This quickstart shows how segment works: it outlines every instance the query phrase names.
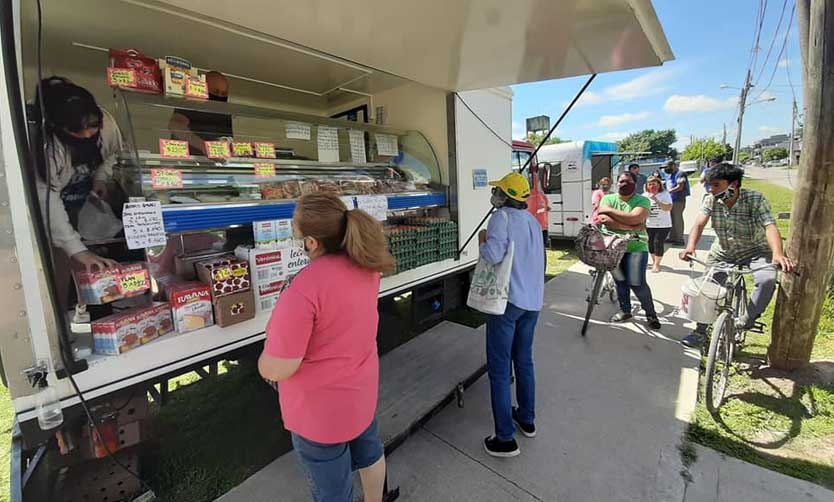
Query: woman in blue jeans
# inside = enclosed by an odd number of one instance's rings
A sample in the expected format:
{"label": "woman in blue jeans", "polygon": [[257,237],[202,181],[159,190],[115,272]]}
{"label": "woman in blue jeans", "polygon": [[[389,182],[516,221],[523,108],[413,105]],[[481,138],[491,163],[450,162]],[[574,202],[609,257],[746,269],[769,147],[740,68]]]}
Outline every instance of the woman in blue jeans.
{"label": "woman in blue jeans", "polygon": [[[503,315],[489,315],[487,321],[486,350],[495,433],[483,441],[488,454],[498,457],[512,457],[521,453],[514,436],[515,424],[523,435],[533,438],[536,434],[535,421],[535,382],[532,347],[536,324],[543,302],[544,278],[543,244],[540,225],[528,211],[526,201],[531,191],[525,177],[513,172],[499,181],[490,183],[493,187],[491,202],[497,210],[490,219],[487,229],[479,234],[480,256],[489,263],[496,264],[503,262],[512,241],[514,248],[513,263],[510,280],[508,304]],[[518,408],[512,407],[511,376],[513,367],[515,371]]]}

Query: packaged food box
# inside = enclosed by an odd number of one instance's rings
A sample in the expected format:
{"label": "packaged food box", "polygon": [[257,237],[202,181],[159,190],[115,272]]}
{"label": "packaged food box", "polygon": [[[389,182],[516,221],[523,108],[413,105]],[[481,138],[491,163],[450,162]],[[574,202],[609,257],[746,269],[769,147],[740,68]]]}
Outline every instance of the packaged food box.
{"label": "packaged food box", "polygon": [[296,274],[310,263],[309,258],[303,248],[301,243],[296,242],[291,246],[285,249],[286,252],[285,257],[285,265],[284,267],[286,276],[289,277]]}
{"label": "packaged food box", "polygon": [[271,312],[274,308],[284,288],[285,280],[277,280],[275,281],[258,284],[254,287],[254,299],[257,312]]}
{"label": "packaged food box", "polygon": [[184,96],[186,88],[186,82],[188,78],[198,78],[197,72],[187,60],[174,56],[166,56],[165,58],[159,59],[158,64],[162,74],[162,79],[164,83],[164,89],[165,95]]}
{"label": "packaged food box", "polygon": [[252,290],[247,290],[218,297],[213,300],[213,304],[216,324],[222,327],[233,325],[254,318],[256,312],[254,296]]}
{"label": "packaged food box", "polygon": [[210,286],[212,298],[250,289],[249,260],[244,260],[230,254],[226,256],[210,260],[198,262],[195,265],[197,276],[202,282]]}
{"label": "packaged food box", "polygon": [[168,298],[171,308],[171,313],[176,331],[180,333],[185,333],[210,326],[214,324],[212,311],[211,292],[209,286],[200,282],[193,281],[172,284],[168,289]]}
{"label": "packaged food box", "polygon": [[92,322],[93,342],[93,349],[95,353],[110,355],[118,355],[134,348],[141,344],[138,319],[134,310],[121,313],[114,314]]}
{"label": "packaged food box", "polygon": [[147,268],[144,263],[133,263],[129,264],[122,264],[117,267],[89,272],[83,271],[77,271],[73,272],[75,280],[79,302],[88,305],[100,305],[142,294],[150,289],[150,280]]}
{"label": "packaged food box", "polygon": [[262,284],[281,280],[285,277],[284,258],[287,250],[259,249],[242,246],[235,249],[235,254],[239,259],[248,261],[250,277],[253,287]]}
{"label": "packaged food box", "polygon": [[158,337],[173,331],[173,321],[171,315],[170,304],[166,302],[158,302],[136,313],[139,318],[140,330],[140,341],[142,344],[147,343]]}
{"label": "packaged food box", "polygon": [[199,254],[187,255],[180,255],[175,257],[175,272],[177,276],[183,280],[192,281],[197,279],[195,265],[198,262],[221,257],[226,255],[229,253],[222,251],[217,252],[203,252]]}
{"label": "packaged food box", "polygon": [[156,94],[161,94],[162,90],[160,68],[156,60],[146,56],[140,52],[134,49],[109,49],[109,66],[113,68],[134,70],[136,78],[134,85],[128,88],[135,91]]}
{"label": "packaged food box", "polygon": [[279,249],[287,247],[292,244],[293,236],[292,219],[281,219],[279,220],[269,220],[253,222],[254,240],[256,248],[267,249]]}

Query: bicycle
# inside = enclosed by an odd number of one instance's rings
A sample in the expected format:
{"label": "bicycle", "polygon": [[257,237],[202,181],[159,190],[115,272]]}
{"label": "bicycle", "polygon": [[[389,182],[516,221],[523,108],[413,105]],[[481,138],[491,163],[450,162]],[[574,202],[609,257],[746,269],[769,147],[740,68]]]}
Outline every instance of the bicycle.
{"label": "bicycle", "polygon": [[748,295],[745,277],[759,271],[777,267],[772,264],[751,268],[745,266],[722,263],[709,264],[689,255],[690,267],[693,262],[702,265],[708,270],[726,273],[727,278],[723,286],[725,291],[722,297],[717,299],[718,316],[712,325],[705,372],[704,398],[707,409],[713,414],[717,412],[723,402],[729,379],[729,373],[737,347],[744,344],[747,331],[764,333],[764,324],[756,322],[752,328],[744,329],[737,327],[736,321],[745,317],[748,301]]}
{"label": "bicycle", "polygon": [[617,267],[626,251],[628,243],[633,240],[640,240],[636,234],[620,234],[606,231],[594,225],[587,225],[581,229],[576,241],[576,249],[582,262],[594,268],[590,273],[592,277],[592,285],[590,294],[586,297],[587,305],[586,313],[581,330],[581,335],[585,337],[594,306],[598,304],[602,295],[607,294],[611,302],[616,302],[616,290],[611,270]]}

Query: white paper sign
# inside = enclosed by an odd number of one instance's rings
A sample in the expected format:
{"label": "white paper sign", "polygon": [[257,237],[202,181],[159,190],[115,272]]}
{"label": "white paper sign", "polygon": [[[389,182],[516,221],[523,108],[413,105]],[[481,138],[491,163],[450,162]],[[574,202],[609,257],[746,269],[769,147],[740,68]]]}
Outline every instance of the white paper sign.
{"label": "white paper sign", "polygon": [[161,203],[157,201],[144,201],[124,203],[122,217],[124,230],[127,243],[129,249],[139,249],[165,245],[167,241],[162,213]]}
{"label": "white paper sign", "polygon": [[365,146],[364,132],[357,130],[349,130],[350,150],[353,163],[365,163],[367,162]]}
{"label": "white paper sign", "polygon": [[318,129],[317,141],[318,147],[318,162],[339,162],[339,152],[338,129],[334,127],[319,126]]}
{"label": "white paper sign", "polygon": [[378,154],[386,156],[396,156],[399,154],[398,139],[396,135],[380,134],[375,134]]}
{"label": "white paper sign", "polygon": [[365,195],[356,197],[358,208],[363,210],[376,219],[380,221],[384,221],[387,219],[388,203],[387,197],[383,195]]}
{"label": "white paper sign", "polygon": [[349,211],[356,208],[355,203],[355,196],[342,196],[341,199]]}
{"label": "white paper sign", "polygon": [[286,135],[287,139],[310,140],[311,138],[311,125],[306,123],[298,122],[287,122],[285,128],[286,126]]}

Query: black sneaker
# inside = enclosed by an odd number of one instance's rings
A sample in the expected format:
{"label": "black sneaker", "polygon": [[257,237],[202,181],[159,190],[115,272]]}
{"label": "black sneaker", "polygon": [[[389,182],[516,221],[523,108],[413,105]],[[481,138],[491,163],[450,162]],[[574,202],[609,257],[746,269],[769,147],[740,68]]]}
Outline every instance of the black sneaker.
{"label": "black sneaker", "polygon": [[661,329],[661,323],[659,320],[657,316],[647,316],[647,319],[648,325],[652,330],[656,331]]}
{"label": "black sneaker", "polygon": [[693,331],[690,335],[688,335],[682,339],[681,343],[686,347],[693,348],[698,348],[702,347],[706,339],[706,335],[697,331]]}
{"label": "black sneaker", "polygon": [[484,439],[484,448],[488,454],[495,457],[506,458],[514,457],[520,455],[520,450],[515,439],[508,441],[500,441],[495,436],[491,436]]}
{"label": "black sneaker", "polygon": [[624,322],[633,318],[633,314],[621,311],[613,315],[610,320],[611,322],[618,323]]}
{"label": "black sneaker", "polygon": [[515,407],[512,410],[512,417],[514,422],[519,430],[525,437],[532,438],[536,436],[536,428],[534,423],[527,424],[523,423],[519,420],[517,414],[519,409]]}

